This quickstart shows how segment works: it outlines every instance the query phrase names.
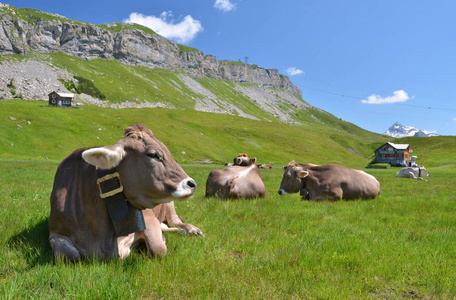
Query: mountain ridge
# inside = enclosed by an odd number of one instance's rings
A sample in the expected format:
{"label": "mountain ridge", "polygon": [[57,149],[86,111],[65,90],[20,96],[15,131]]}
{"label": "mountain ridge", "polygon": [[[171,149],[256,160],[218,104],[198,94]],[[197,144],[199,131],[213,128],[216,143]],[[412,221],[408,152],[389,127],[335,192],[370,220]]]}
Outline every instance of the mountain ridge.
{"label": "mountain ridge", "polygon": [[292,84],[289,78],[279,73],[277,69],[265,69],[256,65],[217,59],[214,55],[205,55],[199,50],[177,44],[140,25],[120,23],[110,23],[102,25],[96,25],[68,19],[62,16],[32,9],[18,9],[7,4],[0,4],[0,54],[18,54],[24,56],[29,55],[31,50],[45,53],[60,52],[86,59],[102,58],[107,59],[115,59],[125,64],[143,66],[151,68],[163,68],[171,70],[182,70],[193,78],[201,79],[206,76],[214,79],[231,80],[237,83],[254,83],[262,87],[271,87],[277,89],[283,89],[302,99],[302,92]]}

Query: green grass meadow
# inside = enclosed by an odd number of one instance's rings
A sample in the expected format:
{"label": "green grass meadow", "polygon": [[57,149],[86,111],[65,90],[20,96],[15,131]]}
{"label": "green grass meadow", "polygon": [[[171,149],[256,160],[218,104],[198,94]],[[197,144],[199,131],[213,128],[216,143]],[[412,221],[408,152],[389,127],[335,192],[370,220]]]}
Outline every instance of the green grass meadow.
{"label": "green grass meadow", "polygon": [[[160,109],[136,109],[114,110],[88,106],[81,109],[45,108],[40,101],[15,101],[0,101],[0,299],[411,299],[451,299],[456,297],[456,193],[455,188],[456,166],[437,168],[455,163],[456,137],[418,138],[392,141],[409,143],[430,174],[428,181],[396,178],[397,168],[365,170],[381,182],[381,194],[377,199],[366,201],[311,202],[301,200],[298,194],[279,196],[277,192],[283,175],[281,166],[293,159],[298,162],[335,163],[363,169],[371,159],[374,150],[388,139],[353,127],[349,130],[313,126],[295,126],[206,113]],[[167,145],[173,155],[199,186],[193,199],[175,204],[178,214],[205,233],[205,238],[185,236],[178,233],[165,233],[169,253],[163,259],[151,258],[142,250],[135,251],[126,260],[84,261],[67,265],[54,263],[48,240],[49,199],[55,172],[60,161],[74,149],[87,146],[112,144],[121,138],[125,126],[137,122],[143,122]],[[267,192],[263,199],[224,201],[204,197],[206,178],[213,168],[222,168],[223,162],[232,160],[241,151],[258,158],[258,163],[276,162],[274,169],[261,169]],[[207,158],[212,164],[202,164]]]}
{"label": "green grass meadow", "polygon": [[47,298],[52,299],[234,299],[270,298],[275,299],[347,299],[452,298],[456,293],[456,234],[455,230],[456,218],[454,180],[456,168],[431,169],[428,181],[395,178],[396,169],[380,170],[368,170],[381,182],[382,192],[377,199],[369,201],[309,202],[301,200],[298,194],[282,196],[277,194],[282,174],[282,169],[261,170],[267,189],[267,195],[264,199],[225,201],[204,197],[204,183],[209,172],[219,165],[182,165],[199,185],[196,195],[189,201],[176,203],[176,210],[186,221],[199,227],[205,234],[205,238],[184,236],[177,233],[166,233],[168,255],[163,259],[150,258],[142,251],[137,251],[125,260],[87,261],[68,265],[54,264],[48,240],[47,218],[49,211],[49,196],[57,163],[13,160],[2,160],[0,176],[2,207],[0,211],[0,294],[5,299]]}

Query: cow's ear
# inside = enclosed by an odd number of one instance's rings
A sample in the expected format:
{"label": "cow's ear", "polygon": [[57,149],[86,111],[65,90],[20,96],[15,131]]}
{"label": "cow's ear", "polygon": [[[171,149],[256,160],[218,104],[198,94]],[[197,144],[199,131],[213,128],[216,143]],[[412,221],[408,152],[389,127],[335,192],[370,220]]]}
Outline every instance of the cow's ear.
{"label": "cow's ear", "polygon": [[102,169],[110,169],[115,167],[118,165],[125,155],[124,149],[119,146],[115,145],[111,146],[92,148],[87,150],[82,153],[82,156],[85,161]]}
{"label": "cow's ear", "polygon": [[309,172],[308,171],[300,170],[301,171],[297,171],[297,176],[301,178],[304,178],[308,176],[309,174]]}
{"label": "cow's ear", "polygon": [[251,163],[254,164],[256,161],[256,157],[255,157],[251,159]]}

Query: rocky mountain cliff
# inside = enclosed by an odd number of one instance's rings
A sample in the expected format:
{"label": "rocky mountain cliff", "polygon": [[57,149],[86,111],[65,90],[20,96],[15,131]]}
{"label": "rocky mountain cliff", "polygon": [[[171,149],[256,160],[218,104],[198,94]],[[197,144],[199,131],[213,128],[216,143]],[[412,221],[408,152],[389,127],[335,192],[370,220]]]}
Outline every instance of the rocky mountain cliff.
{"label": "rocky mountain cliff", "polygon": [[0,54],[18,54],[26,57],[33,51],[48,53],[59,52],[89,60],[97,58],[114,59],[126,64],[154,68],[161,68],[173,70],[182,70],[193,78],[199,78],[208,77],[227,81],[231,80],[237,83],[254,83],[261,87],[271,87],[277,89],[282,89],[297,97],[302,99],[302,93],[297,87],[293,85],[288,77],[281,75],[276,69],[267,69],[254,65],[223,60],[218,62],[216,57],[211,55],[204,55],[201,51],[176,44],[169,40],[140,25],[126,24],[115,24],[95,25],[68,19],[61,16],[42,12],[31,9],[17,9],[11,6],[0,3]]}

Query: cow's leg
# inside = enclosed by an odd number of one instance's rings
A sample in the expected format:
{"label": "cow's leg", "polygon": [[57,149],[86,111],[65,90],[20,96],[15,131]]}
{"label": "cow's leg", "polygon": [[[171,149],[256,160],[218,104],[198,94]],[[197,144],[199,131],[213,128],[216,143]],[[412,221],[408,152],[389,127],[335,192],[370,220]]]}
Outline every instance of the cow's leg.
{"label": "cow's leg", "polygon": [[139,242],[140,238],[136,233],[132,233],[127,236],[123,236],[118,238],[117,242],[118,246],[118,252],[120,259],[124,259],[130,255],[131,251],[136,245]]}
{"label": "cow's leg", "polygon": [[319,196],[314,199],[315,200],[319,201],[320,200],[333,200],[337,199],[333,196],[327,195],[329,196]]}
{"label": "cow's leg", "polygon": [[[160,232],[158,232],[156,226],[156,221],[150,221],[145,223],[147,227],[144,231],[133,233],[127,236],[119,237],[118,240],[118,253],[120,258],[124,259],[130,255],[132,249],[134,249],[140,242],[144,240],[149,254],[153,255],[162,256],[166,256],[166,247],[165,240],[161,232],[161,231],[166,224],[161,223],[159,227],[160,228]],[[167,231],[172,231],[169,227]],[[178,230],[182,230],[177,228],[176,228]],[[161,239],[159,238],[161,235]]]}
{"label": "cow's leg", "polygon": [[175,210],[174,203],[172,200],[171,202],[164,204],[165,206],[165,213],[167,222],[170,226],[177,227],[183,229],[186,234],[190,234],[204,236],[203,232],[198,228],[192,224],[184,223],[182,221],[177,214]]}
{"label": "cow's leg", "polygon": [[322,197],[318,195],[317,194],[314,190],[308,190],[308,194],[307,198],[311,201],[321,200],[318,198]]}
{"label": "cow's leg", "polygon": [[415,179],[416,177],[414,173],[412,172],[407,172],[405,177],[408,178],[410,178]]}
{"label": "cow's leg", "polygon": [[167,251],[165,240],[162,233],[161,227],[161,223],[155,215],[153,210],[148,209],[143,211],[143,213],[146,225],[146,229],[143,231],[135,234],[140,238],[144,238],[145,242],[147,248],[149,253],[156,256],[163,257],[166,255]]}
{"label": "cow's leg", "polygon": [[[338,193],[339,192],[331,193],[325,190],[321,191],[319,191],[319,193],[314,192],[316,191],[308,190],[309,195],[309,199],[310,201],[329,200],[334,200],[341,199],[341,195],[340,196],[339,198]],[[340,195],[341,193],[342,195],[342,190],[340,190]]]}
{"label": "cow's leg", "polygon": [[168,227],[168,225],[164,223],[161,223],[161,228],[162,232],[174,232],[183,231],[183,229],[175,227]]}
{"label": "cow's leg", "polygon": [[328,196],[332,196],[332,198],[328,198],[328,199],[335,200],[339,200],[343,198],[343,188],[341,187],[334,187],[336,188],[332,188],[330,192],[328,192]]}
{"label": "cow's leg", "polygon": [[301,196],[303,200],[308,200],[310,199],[310,195],[308,191],[306,190],[308,189],[301,189],[300,192],[300,196]]}
{"label": "cow's leg", "polygon": [[79,260],[81,257],[79,253],[75,247],[66,237],[60,236],[54,236],[50,238],[50,244],[53,251],[54,255],[57,259],[63,259],[64,262],[73,262]]}

